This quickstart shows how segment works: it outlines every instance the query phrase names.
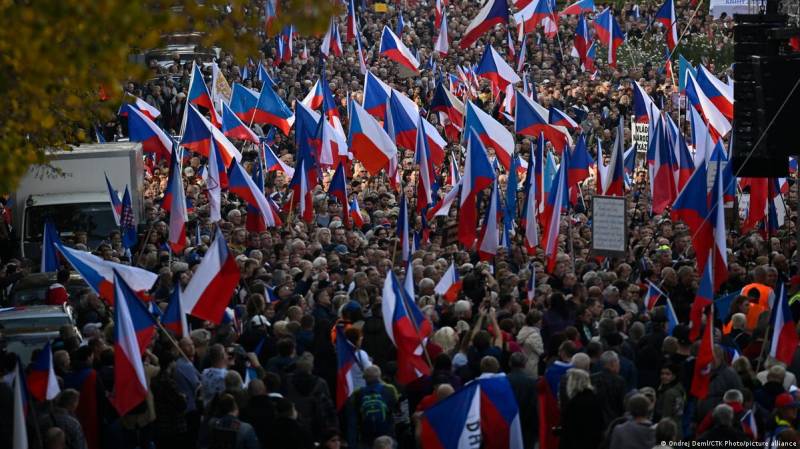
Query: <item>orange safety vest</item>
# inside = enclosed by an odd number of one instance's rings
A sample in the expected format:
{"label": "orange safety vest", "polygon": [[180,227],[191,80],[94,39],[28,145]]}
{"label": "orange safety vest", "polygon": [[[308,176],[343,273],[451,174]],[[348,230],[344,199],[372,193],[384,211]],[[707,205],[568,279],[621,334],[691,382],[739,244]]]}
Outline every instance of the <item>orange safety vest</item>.
{"label": "orange safety vest", "polygon": [[757,302],[750,302],[750,306],[747,315],[747,322],[746,326],[748,330],[752,331],[756,326],[760,315],[764,312],[770,311],[770,303],[772,298],[774,298],[774,293],[772,288],[760,283],[752,283],[743,287],[740,294],[748,297],[747,292],[754,288],[757,289],[759,294]]}

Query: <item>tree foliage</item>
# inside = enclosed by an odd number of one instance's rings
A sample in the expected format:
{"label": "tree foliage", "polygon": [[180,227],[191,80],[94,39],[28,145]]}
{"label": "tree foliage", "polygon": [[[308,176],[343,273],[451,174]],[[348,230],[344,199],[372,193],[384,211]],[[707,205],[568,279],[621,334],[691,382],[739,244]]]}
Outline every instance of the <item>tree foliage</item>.
{"label": "tree foliage", "polygon": [[[263,17],[263,1],[231,0],[0,0],[0,139],[0,193],[12,191],[31,164],[46,162],[45,148],[62,148],[89,140],[91,124],[112,117],[121,101],[121,83],[128,79],[146,79],[147,68],[130,62],[129,55],[159,47],[163,36],[172,32],[197,31],[204,33],[204,46],[220,46],[240,60],[255,55],[264,30]],[[331,14],[339,8],[332,2],[308,0],[280,0],[278,19],[272,28],[293,22],[301,33],[324,32]]]}

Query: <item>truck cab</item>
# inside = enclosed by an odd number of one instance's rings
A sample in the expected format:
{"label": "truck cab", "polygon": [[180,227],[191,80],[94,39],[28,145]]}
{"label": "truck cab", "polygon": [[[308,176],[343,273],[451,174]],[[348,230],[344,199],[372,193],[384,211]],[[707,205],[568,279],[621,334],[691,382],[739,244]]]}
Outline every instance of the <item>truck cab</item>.
{"label": "truck cab", "polygon": [[133,211],[138,223],[143,215],[143,156],[141,144],[129,142],[116,142],[107,144],[82,145],[70,151],[54,151],[48,153],[49,165],[34,165],[21,181],[14,195],[13,221],[19,241],[20,256],[37,261],[41,256],[41,246],[44,223],[48,219],[52,221],[62,238],[69,238],[80,232],[86,234],[87,243],[92,249],[108,237],[111,232],[119,228],[115,222],[106,181],[106,176],[120,197],[127,186],[131,194]]}

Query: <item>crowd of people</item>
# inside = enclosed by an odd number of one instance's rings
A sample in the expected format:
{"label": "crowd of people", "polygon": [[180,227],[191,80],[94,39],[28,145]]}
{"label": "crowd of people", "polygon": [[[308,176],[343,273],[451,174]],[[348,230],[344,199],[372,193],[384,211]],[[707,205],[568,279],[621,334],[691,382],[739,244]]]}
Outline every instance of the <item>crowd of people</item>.
{"label": "crowd of people", "polygon": [[[230,299],[231,319],[218,326],[189,316],[190,337],[159,332],[143,357],[149,389],[144,403],[120,417],[107,399],[114,387],[113,306],[90,290],[66,299],[73,306],[80,336],[66,328],[53,344],[53,365],[62,391],[51,401],[36,404],[28,421],[30,446],[47,449],[170,448],[419,448],[420,418],[424,411],[485,373],[505,373],[517,400],[524,447],[560,448],[649,448],[674,441],[798,441],[796,381],[800,374],[800,357],[788,365],[766,357],[763,348],[769,337],[769,311],[762,300],[784,285],[792,295],[798,288],[794,208],[781,229],[768,236],[756,229],[743,232],[735,219],[728,222],[729,277],[717,294],[740,292],[727,315],[714,319],[715,346],[709,394],[699,399],[690,394],[698,343],[690,338],[689,317],[699,281],[688,225],[650,212],[650,187],[646,169],[638,169],[628,191],[628,248],[624,257],[600,258],[591,253],[593,175],[585,182],[583,205],[563,217],[556,268],[548,272],[543,249],[529,257],[519,236],[487,263],[457,241],[458,210],[429,222],[429,241],[420,243],[407,272],[396,251],[400,194],[384,176],[372,177],[355,160],[347,191],[358,201],[364,226],[349,226],[338,201],[327,194],[328,173],[313,193],[314,219],[308,223],[289,211],[282,227],[256,232],[247,229],[247,203],[224,191],[221,222],[211,223],[202,172],[204,158],[186,152],[182,176],[190,208],[189,245],[181,255],[167,250],[168,215],[161,204],[170,171],[166,160],[148,165],[138,246],[126,253],[117,232],[95,248],[78,238],[64,243],[114,261],[136,265],[158,274],[151,298],[163,311],[174,289],[185,288],[219,227],[235,257],[242,279]],[[613,69],[598,57],[598,74],[583,72],[570,51],[576,17],[562,16],[557,40],[533,35],[526,40],[527,66],[542,105],[585,110],[581,131],[610,149],[619,118],[632,115],[631,79],[637,79],[657,103],[676,113],[674,82],[663,72],[664,60]],[[345,44],[344,55],[318,63],[320,39],[297,36],[291,61],[274,64],[276,42],[266,38],[262,54],[245,63],[222,52],[217,64],[228,81],[259,89],[256,64],[263,62],[277,83],[276,91],[289,105],[304,98],[323,67],[347,130],[347,98],[360,102],[364,79],[353,46]],[[376,54],[383,25],[395,28],[401,8],[405,22],[401,39],[427,62],[435,37],[432,0],[390,4],[386,13],[369,6],[358,9],[371,72],[427,110],[439,76],[427,68],[418,76],[404,77],[393,62]],[[385,278],[392,269],[400,277],[413,275],[416,303],[434,330],[425,347],[431,374],[400,385],[396,350],[383,324],[381,297]],[[180,61],[154,67],[151,81],[127,83],[124,89],[160,110],[159,124],[173,136],[180,130],[192,64]],[[722,45],[731,43],[733,26],[729,19],[715,20],[685,1],[676,1],[679,25],[691,36],[706,36]],[[456,64],[477,63],[488,40],[503,55],[507,48],[506,26],[498,26],[465,51],[453,45],[447,57],[434,56],[438,73],[455,72]],[[628,38],[664,32],[651,21],[659,4],[611,4]],[[336,327],[357,350],[352,395],[337,408]],[[481,7],[478,1],[451,0],[447,8],[451,41],[455,43]],[[8,245],[0,275],[3,291],[32,270],[30,261],[19,260]],[[0,383],[0,447],[12,447],[11,389]],[[560,421],[552,428],[543,416],[540,379],[555,380]],[[447,301],[433,289],[453,262],[464,285],[455,301]],[[288,176],[275,170],[265,175],[265,193],[280,202],[288,197]],[[672,303],[679,323],[671,330],[664,298],[651,310],[644,304],[649,283],[659,286]],[[271,148],[288,166],[294,165],[294,138],[276,133]],[[495,116],[499,107],[486,79],[473,103]],[[402,185],[413,186],[417,175],[410,148],[401,159]],[[124,119],[101,128],[107,140],[127,134]],[[241,142],[244,168],[251,172],[259,150]],[[18,359],[13,353],[3,352],[0,374],[13,373]],[[527,160],[533,139],[518,137],[516,151]],[[5,221],[0,238],[12,239],[14,223]],[[726,67],[708,66],[717,75],[731,74]],[[445,135],[435,113],[426,117]],[[785,204],[798,204],[793,187]],[[70,272],[67,266],[58,275],[64,284]],[[422,220],[416,216],[412,228],[421,230]],[[415,198],[414,188],[406,187],[406,197]],[[528,295],[531,276],[536,290]]]}

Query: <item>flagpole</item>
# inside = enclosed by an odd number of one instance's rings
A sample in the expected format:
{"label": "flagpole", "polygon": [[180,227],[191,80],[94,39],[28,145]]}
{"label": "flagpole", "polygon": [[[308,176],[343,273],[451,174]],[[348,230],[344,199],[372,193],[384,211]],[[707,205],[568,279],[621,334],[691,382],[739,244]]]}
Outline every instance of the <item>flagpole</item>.
{"label": "flagpole", "polygon": [[675,44],[675,46],[669,54],[669,61],[672,57],[679,44],[690,28],[692,21],[699,10],[704,1],[705,0],[699,0],[695,9],[690,17],[686,26]]}
{"label": "flagpole", "polygon": [[[189,361],[192,366],[195,370],[198,374],[200,372],[194,366],[192,361],[180,347],[178,343],[172,336],[169,331],[164,328],[160,321],[156,319],[155,322],[158,328],[166,335],[169,340],[175,347],[178,350],[182,357]],[[179,285],[174,288],[180,288]],[[180,313],[184,314],[183,313],[182,309]]]}

